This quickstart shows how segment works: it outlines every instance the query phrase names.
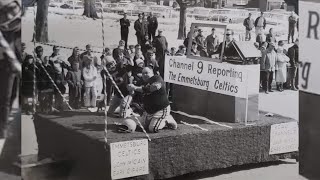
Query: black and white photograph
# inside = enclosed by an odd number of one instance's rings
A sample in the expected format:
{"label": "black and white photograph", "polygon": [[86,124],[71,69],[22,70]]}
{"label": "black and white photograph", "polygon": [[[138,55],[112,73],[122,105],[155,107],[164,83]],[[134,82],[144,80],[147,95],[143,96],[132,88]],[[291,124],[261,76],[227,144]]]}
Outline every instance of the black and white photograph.
{"label": "black and white photograph", "polygon": [[319,46],[319,3],[313,0],[145,0],[0,0],[0,79],[3,84],[1,88],[0,137],[0,179],[47,180],[164,179],[237,180],[295,180],[320,179],[318,170],[320,159],[316,152],[320,150],[318,113],[320,88],[316,82],[317,70],[316,51]]}

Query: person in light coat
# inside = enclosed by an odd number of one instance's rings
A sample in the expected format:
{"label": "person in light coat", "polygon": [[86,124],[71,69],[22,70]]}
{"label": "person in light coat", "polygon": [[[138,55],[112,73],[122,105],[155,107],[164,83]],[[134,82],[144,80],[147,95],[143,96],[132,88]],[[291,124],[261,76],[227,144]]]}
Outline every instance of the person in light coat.
{"label": "person in light coat", "polygon": [[284,50],[283,47],[279,46],[277,49],[276,67],[277,71],[276,72],[276,78],[277,88],[281,93],[283,90],[283,83],[285,83],[287,79],[287,64],[289,61],[290,60],[289,57],[284,54]]}

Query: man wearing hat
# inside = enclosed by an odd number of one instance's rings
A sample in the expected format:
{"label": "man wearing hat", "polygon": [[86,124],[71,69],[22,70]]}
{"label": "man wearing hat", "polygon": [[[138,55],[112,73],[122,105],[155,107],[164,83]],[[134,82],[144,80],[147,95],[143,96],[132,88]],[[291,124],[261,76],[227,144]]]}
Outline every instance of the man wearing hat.
{"label": "man wearing hat", "polygon": [[270,42],[266,50],[262,55],[260,63],[260,70],[263,71],[262,74],[263,78],[262,79],[262,83],[263,89],[267,95],[269,92],[273,92],[271,85],[273,80],[273,74],[275,70],[276,64],[277,54],[274,49],[275,48],[275,44],[274,42]]}
{"label": "man wearing hat", "polygon": [[129,32],[130,21],[127,18],[127,13],[124,13],[124,17],[120,19],[121,33],[121,40],[124,40],[125,42],[125,48],[127,49],[128,36]]}
{"label": "man wearing hat", "polygon": [[252,15],[250,12],[249,15],[246,19],[245,18],[243,24],[245,27],[246,33],[245,37],[246,41],[250,41],[251,39],[251,35],[252,37],[251,33],[254,27],[254,23],[256,22],[252,19]]}
{"label": "man wearing hat", "polygon": [[162,35],[163,31],[164,30],[159,29],[158,32],[158,37],[157,35],[153,42],[153,46],[156,50],[155,55],[159,65],[160,71],[159,69],[161,77],[164,77],[164,65],[166,52],[168,52],[168,43],[165,37]]}
{"label": "man wearing hat", "polygon": [[211,34],[207,36],[205,42],[206,42],[207,52],[209,57],[211,57],[217,49],[218,45],[219,45],[219,41],[218,37],[215,32],[215,28],[212,28],[211,32],[212,32]]}
{"label": "man wearing hat", "polygon": [[195,38],[195,41],[197,44],[198,51],[200,52],[200,56],[203,57],[207,57],[206,48],[205,50],[206,45],[205,40],[206,39],[203,35],[202,32],[204,31],[201,29],[198,30],[198,34]]}

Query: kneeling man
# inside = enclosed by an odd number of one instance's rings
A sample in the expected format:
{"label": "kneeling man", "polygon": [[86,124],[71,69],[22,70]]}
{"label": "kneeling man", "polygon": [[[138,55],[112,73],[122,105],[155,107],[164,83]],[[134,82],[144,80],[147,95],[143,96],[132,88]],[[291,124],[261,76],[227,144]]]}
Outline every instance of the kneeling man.
{"label": "kneeling man", "polygon": [[161,76],[154,75],[153,70],[149,67],[145,67],[142,72],[142,78],[144,82],[144,85],[139,87],[129,83],[128,88],[138,92],[143,93],[143,103],[145,111],[140,119],[141,124],[150,132],[156,133],[157,132],[165,127],[173,129],[177,129],[177,123],[170,114],[171,109],[170,106],[166,91],[165,83]]}

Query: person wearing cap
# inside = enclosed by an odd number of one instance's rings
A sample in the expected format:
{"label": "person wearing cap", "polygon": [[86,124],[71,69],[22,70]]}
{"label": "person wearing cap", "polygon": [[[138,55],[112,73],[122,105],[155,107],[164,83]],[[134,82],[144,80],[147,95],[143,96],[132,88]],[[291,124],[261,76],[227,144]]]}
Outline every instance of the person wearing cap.
{"label": "person wearing cap", "polygon": [[149,15],[147,19],[148,21],[148,30],[149,40],[152,41],[155,39],[156,31],[158,27],[158,23],[157,16],[156,18],[153,14],[153,12],[150,12],[150,17]]}
{"label": "person wearing cap", "polygon": [[127,13],[124,13],[123,18],[120,19],[121,33],[121,40],[124,40],[125,42],[125,47],[127,50],[128,37],[130,24],[130,20],[128,19],[127,18]]}
{"label": "person wearing cap", "polygon": [[145,60],[145,56],[143,54],[141,49],[141,45],[137,44],[135,47],[135,54],[133,58],[133,62],[135,67],[137,65],[136,62],[137,59],[142,59],[144,61]]}
{"label": "person wearing cap", "polygon": [[260,63],[260,70],[264,72],[262,73],[263,77],[263,81],[262,83],[263,89],[267,95],[269,92],[273,92],[271,84],[272,84],[273,78],[273,74],[276,69],[275,70],[276,66],[277,54],[274,49],[275,47],[275,43],[271,42],[270,42],[265,53],[262,57]]}
{"label": "person wearing cap", "polygon": [[211,33],[211,34],[206,37],[205,42],[207,49],[208,56],[211,57],[217,49],[217,48],[219,44],[219,39],[215,32],[215,28],[212,28]]}
{"label": "person wearing cap", "polygon": [[154,47],[156,51],[155,53],[156,59],[159,65],[159,70],[161,77],[164,77],[164,65],[166,52],[168,52],[168,43],[165,37],[162,35],[163,31],[164,30],[159,29],[158,32],[158,37],[157,35],[153,42],[153,47]]}
{"label": "person wearing cap", "polygon": [[[233,37],[234,33],[231,29],[227,29],[226,32],[225,44],[224,49],[224,54],[221,56],[226,57],[237,57],[238,55],[238,54],[234,46],[234,41]],[[219,54],[220,57],[221,55],[223,43],[222,41],[219,45],[218,49],[217,50],[214,54]]]}
{"label": "person wearing cap", "polygon": [[298,80],[299,56],[299,41],[300,40],[296,39],[294,45],[288,49],[288,55],[290,59],[291,74],[290,77],[290,88],[295,91],[299,89],[298,86]]}
{"label": "person wearing cap", "polygon": [[254,23],[255,27],[257,37],[258,35],[259,34],[263,34],[263,32],[266,27],[266,18],[265,20],[264,14],[262,11],[261,14],[255,21],[255,25]]}
{"label": "person wearing cap", "polygon": [[88,108],[89,111],[93,112],[95,107],[96,109],[96,100],[97,96],[96,87],[96,81],[98,74],[97,70],[93,63],[92,59],[90,59],[87,55],[85,56],[84,57],[84,63],[85,65],[82,71],[83,78],[85,90],[84,102],[84,106]]}
{"label": "person wearing cap", "polygon": [[253,18],[252,19],[252,15],[250,12],[249,15],[246,19],[245,18],[243,24],[245,27],[246,32],[245,37],[246,41],[250,41],[252,36],[252,34],[251,34],[253,29],[255,25],[254,26],[255,22]]}
{"label": "person wearing cap", "polygon": [[170,113],[171,109],[166,90],[166,84],[162,78],[158,75],[154,75],[153,70],[149,67],[145,67],[142,72],[143,86],[137,86],[133,84],[128,85],[128,89],[136,91],[134,92],[139,92],[143,94],[143,98],[144,112],[141,118],[140,116],[140,121],[143,127],[148,131],[152,133],[156,133],[160,130],[166,127],[173,129],[177,129],[177,124],[173,117],[172,117]]}
{"label": "person wearing cap", "polygon": [[55,108],[60,111],[63,110],[63,97],[61,96],[66,93],[66,89],[65,85],[67,84],[65,80],[65,72],[69,67],[63,59],[59,52],[61,52],[60,51],[59,47],[55,46],[54,45],[52,54],[49,58],[49,61],[52,66],[53,67],[55,72],[54,81],[57,86],[62,94],[62,95],[56,89],[55,90],[54,97],[55,95]]}
{"label": "person wearing cap", "polygon": [[296,16],[295,16],[293,11],[292,10],[291,14],[288,19],[289,24],[288,37],[288,43],[290,43],[290,36],[293,44],[294,43],[294,39],[295,29],[297,23],[297,19]]}
{"label": "person wearing cap", "polygon": [[205,38],[202,33],[203,31],[202,29],[198,29],[198,34],[195,38],[195,41],[197,44],[198,51],[200,52],[200,56],[203,57],[207,57],[206,48]]}

